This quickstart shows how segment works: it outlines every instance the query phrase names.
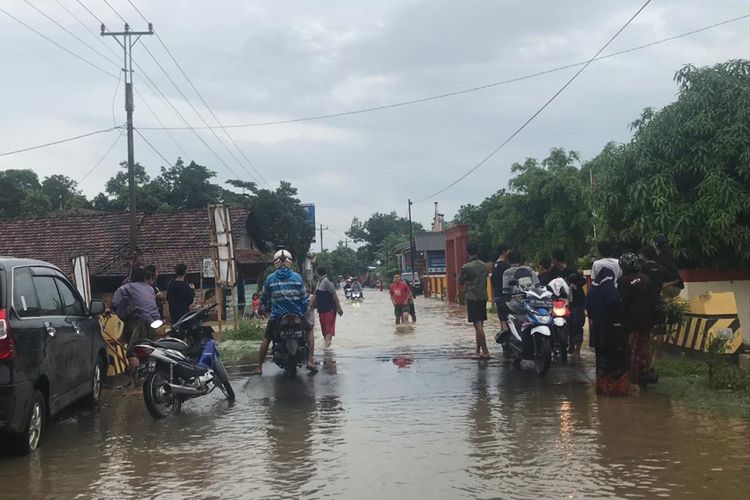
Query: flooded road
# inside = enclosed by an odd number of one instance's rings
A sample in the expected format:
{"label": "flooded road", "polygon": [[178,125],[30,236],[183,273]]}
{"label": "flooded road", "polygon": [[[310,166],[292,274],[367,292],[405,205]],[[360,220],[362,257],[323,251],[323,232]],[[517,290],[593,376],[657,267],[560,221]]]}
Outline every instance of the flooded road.
{"label": "flooded road", "polygon": [[498,346],[489,362],[472,361],[473,333],[461,309],[428,299],[417,300],[417,325],[395,327],[387,294],[366,289],[366,301],[359,307],[346,303],[332,350],[316,352],[322,364],[319,374],[288,381],[274,365],[266,364],[264,377],[250,376],[250,367],[235,368],[232,379],[238,401],[231,407],[216,394],[184,404],[183,414],[164,422],[150,419],[140,396],[109,390],[102,408],[50,425],[41,449],[28,458],[0,457],[1,498],[483,498],[750,498],[750,423],[693,411],[652,393],[630,398],[600,398],[593,392],[590,354],[564,368],[554,364],[546,378],[540,380],[529,366],[518,371],[503,360]]}

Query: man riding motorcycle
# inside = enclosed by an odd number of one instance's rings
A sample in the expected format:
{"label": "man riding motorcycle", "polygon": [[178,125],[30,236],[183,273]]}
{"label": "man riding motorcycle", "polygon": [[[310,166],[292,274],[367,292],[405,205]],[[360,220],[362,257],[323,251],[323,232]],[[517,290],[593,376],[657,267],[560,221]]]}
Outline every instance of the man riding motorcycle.
{"label": "man riding motorcycle", "polygon": [[309,302],[308,296],[302,277],[291,269],[293,262],[291,252],[282,249],[275,253],[273,263],[276,271],[269,275],[264,284],[261,301],[265,304],[271,303],[271,311],[264,337],[259,349],[259,359],[256,374],[262,374],[262,366],[267,354],[268,348],[280,319],[285,315],[290,314],[299,316],[302,320],[306,330],[309,349],[307,368],[312,371],[317,371],[314,360],[314,337],[312,325],[307,322],[305,315]]}

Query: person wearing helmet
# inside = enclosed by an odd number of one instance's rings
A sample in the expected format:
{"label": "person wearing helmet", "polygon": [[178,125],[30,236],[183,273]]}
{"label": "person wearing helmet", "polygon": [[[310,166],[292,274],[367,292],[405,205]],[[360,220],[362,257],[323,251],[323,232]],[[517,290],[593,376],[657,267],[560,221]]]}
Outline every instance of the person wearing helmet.
{"label": "person wearing helmet", "polygon": [[309,302],[308,296],[303,279],[300,275],[292,270],[293,260],[291,253],[287,250],[282,249],[275,253],[273,263],[276,270],[267,277],[263,287],[263,293],[261,301],[266,305],[270,302],[271,310],[264,337],[259,349],[259,358],[256,373],[262,375],[262,367],[275,329],[281,317],[287,314],[293,314],[301,317],[306,327],[309,350],[307,368],[312,371],[317,371],[314,360],[314,337],[312,328],[305,319],[305,315]]}

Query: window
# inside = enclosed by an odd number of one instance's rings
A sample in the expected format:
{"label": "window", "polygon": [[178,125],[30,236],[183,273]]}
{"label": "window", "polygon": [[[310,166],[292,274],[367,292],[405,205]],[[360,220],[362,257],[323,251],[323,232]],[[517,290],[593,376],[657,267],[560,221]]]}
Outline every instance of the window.
{"label": "window", "polygon": [[83,304],[77,294],[72,290],[70,285],[63,279],[59,278],[55,279],[61,298],[62,298],[63,312],[65,316],[83,316],[84,312]]}
{"label": "window", "polygon": [[28,317],[39,316],[39,304],[29,268],[16,268],[13,272],[13,305],[15,310],[20,317]]}
{"label": "window", "polygon": [[39,302],[39,316],[48,316],[63,315],[63,310],[61,298],[54,280],[56,279],[51,276],[33,276],[34,287],[36,290]]}

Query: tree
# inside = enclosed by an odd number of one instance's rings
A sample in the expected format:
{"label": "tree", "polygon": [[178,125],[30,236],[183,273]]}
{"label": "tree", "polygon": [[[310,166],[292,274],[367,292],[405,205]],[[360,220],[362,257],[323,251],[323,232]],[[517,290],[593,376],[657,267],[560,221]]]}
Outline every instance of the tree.
{"label": "tree", "polygon": [[471,236],[479,245],[480,257],[486,260],[495,259],[495,248],[501,243],[507,243],[522,252],[526,258],[537,260],[543,256],[549,256],[552,250],[559,248],[564,249],[570,260],[585,254],[589,246],[586,236],[590,233],[591,221],[587,204],[587,176],[575,165],[579,160],[578,153],[554,147],[549,156],[540,162],[530,157],[522,163],[513,163],[508,190],[500,190],[477,205],[465,205],[460,208],[453,222],[472,225]]}
{"label": "tree", "polygon": [[166,167],[161,167],[161,174],[155,181],[166,195],[166,202],[171,210],[178,210],[204,208],[209,204],[220,202],[222,190],[219,186],[210,182],[216,173],[201,165],[192,162],[186,166],[181,158],[178,158],[174,166]]}
{"label": "tree", "polygon": [[343,242],[339,241],[337,247],[331,251],[325,250],[316,257],[318,267],[323,266],[327,268],[328,275],[332,277],[339,276],[358,276],[366,270],[366,265],[360,261],[357,253],[354,249],[344,246]]}
{"label": "tree", "polygon": [[247,201],[249,212],[246,222],[247,231],[260,246],[262,250],[273,250],[279,247],[283,247],[289,250],[298,263],[303,263],[314,237],[314,227],[308,224],[306,214],[297,198],[297,189],[285,181],[281,181],[279,187],[274,191],[254,187],[252,194]]}
{"label": "tree", "polygon": [[[360,248],[365,248],[362,251],[366,258],[368,263],[372,263],[375,259],[378,252],[378,248],[385,239],[390,236],[397,235],[401,239],[408,241],[409,229],[409,220],[399,216],[393,211],[387,214],[376,212],[366,221],[362,223],[356,218],[353,219],[350,229],[345,233],[356,242],[366,243]],[[414,232],[423,231],[423,226],[418,223],[414,223]]]}
{"label": "tree", "polygon": [[34,217],[46,215],[50,209],[50,202],[42,190],[37,174],[31,170],[26,169],[22,170],[10,169],[0,172],[0,217],[5,218],[15,218]]}
{"label": "tree", "polygon": [[678,100],[658,111],[647,108],[632,125],[635,134],[629,144],[618,146],[610,144],[590,164],[597,185],[592,205],[605,235],[618,238],[630,245],[650,243],[659,232],[665,234],[679,254],[691,264],[729,266],[747,263],[750,258],[750,127],[750,60],[733,60],[710,67],[698,68],[688,65],[677,72],[675,78],[679,88]]}
{"label": "tree", "polygon": [[41,185],[41,189],[48,199],[53,210],[57,212],[63,212],[72,208],[84,208],[90,206],[90,204],[83,195],[77,186],[77,182],[67,176],[60,174],[55,174],[45,178]]}

